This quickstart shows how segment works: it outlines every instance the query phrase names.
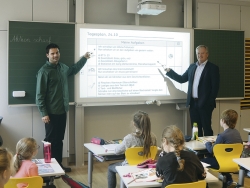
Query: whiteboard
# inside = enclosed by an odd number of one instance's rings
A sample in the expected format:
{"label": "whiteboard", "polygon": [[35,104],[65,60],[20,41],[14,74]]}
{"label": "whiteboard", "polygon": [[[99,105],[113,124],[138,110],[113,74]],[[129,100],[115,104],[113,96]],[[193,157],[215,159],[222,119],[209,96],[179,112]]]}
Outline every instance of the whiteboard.
{"label": "whiteboard", "polygon": [[76,24],[76,59],[78,59],[88,51],[92,53],[92,57],[87,62],[80,72],[75,78],[75,100],[78,106],[114,105],[133,104],[141,104],[160,101],[160,103],[168,103],[185,101],[187,95],[188,83],[179,84],[160,73],[161,72],[165,73],[164,67],[168,67],[174,69],[178,74],[183,74],[190,65],[193,46],[193,29],[154,27],[132,26],[106,25],[84,24]]}

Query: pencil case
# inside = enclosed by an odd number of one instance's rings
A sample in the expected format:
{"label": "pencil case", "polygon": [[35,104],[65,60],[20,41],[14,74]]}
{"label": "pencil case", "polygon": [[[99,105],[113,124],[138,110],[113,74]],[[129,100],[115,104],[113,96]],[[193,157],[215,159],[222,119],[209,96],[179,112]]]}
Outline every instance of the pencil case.
{"label": "pencil case", "polygon": [[137,167],[140,168],[155,168],[156,166],[157,161],[152,159],[148,159],[144,161],[143,162],[138,164]]}
{"label": "pencil case", "polygon": [[91,137],[91,143],[97,144],[100,145],[104,145],[105,144],[105,140],[104,140],[101,138],[97,137],[93,137],[92,139]]}

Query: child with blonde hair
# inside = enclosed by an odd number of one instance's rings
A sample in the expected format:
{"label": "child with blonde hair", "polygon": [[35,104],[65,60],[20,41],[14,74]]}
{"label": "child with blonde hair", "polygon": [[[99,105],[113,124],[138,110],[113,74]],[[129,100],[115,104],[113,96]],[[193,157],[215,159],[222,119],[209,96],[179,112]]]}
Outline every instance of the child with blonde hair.
{"label": "child with blonde hair", "polygon": [[12,154],[6,149],[1,147],[0,148],[0,188],[4,188],[4,186],[8,181],[10,177],[11,173]]}
{"label": "child with blonde hair", "polygon": [[[121,144],[118,144],[116,148],[115,147],[115,152],[117,155],[122,154],[124,154],[127,148],[136,147],[143,147],[143,152],[145,156],[150,157],[150,148],[151,146],[155,146],[157,145],[155,136],[151,131],[151,124],[150,119],[147,113],[142,111],[139,111],[133,115],[133,127],[135,128],[135,132],[131,133],[124,137],[124,138]],[[125,161],[116,163],[110,164],[108,168],[108,188],[115,188],[116,186],[116,174],[117,172],[115,167],[118,166],[123,166],[128,164],[126,158]]]}
{"label": "child with blonde hair", "polygon": [[35,139],[33,138],[21,138],[23,139],[19,140],[16,146],[16,154],[14,158],[14,165],[15,173],[14,177],[25,177],[38,176],[38,168],[36,164],[31,161],[34,156],[36,156],[39,148]]}
{"label": "child with blonde hair", "polygon": [[162,188],[166,188],[165,187],[170,184],[181,183],[188,183],[195,182],[199,180],[205,179],[206,175],[205,170],[198,157],[192,152],[183,150],[185,141],[184,142],[184,137],[182,132],[176,125],[172,125],[167,127],[163,130],[162,137],[162,151],[158,160],[156,168],[156,176],[163,178]]}

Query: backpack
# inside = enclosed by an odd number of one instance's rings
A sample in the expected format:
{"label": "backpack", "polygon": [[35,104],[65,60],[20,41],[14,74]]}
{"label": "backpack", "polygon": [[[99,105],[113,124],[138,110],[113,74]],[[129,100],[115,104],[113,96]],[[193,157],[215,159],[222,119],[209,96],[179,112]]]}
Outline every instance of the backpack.
{"label": "backpack", "polygon": [[61,176],[62,180],[72,188],[88,188],[90,187],[82,183],[75,180],[74,180],[66,174]]}

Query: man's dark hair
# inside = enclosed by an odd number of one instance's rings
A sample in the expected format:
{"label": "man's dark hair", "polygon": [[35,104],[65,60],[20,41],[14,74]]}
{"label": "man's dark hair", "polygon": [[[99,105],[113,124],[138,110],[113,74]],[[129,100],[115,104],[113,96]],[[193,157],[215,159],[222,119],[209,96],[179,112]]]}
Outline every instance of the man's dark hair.
{"label": "man's dark hair", "polygon": [[46,54],[48,54],[50,49],[54,48],[58,48],[60,51],[60,48],[57,44],[51,43],[46,47]]}

